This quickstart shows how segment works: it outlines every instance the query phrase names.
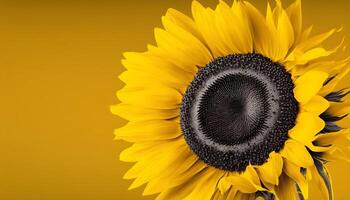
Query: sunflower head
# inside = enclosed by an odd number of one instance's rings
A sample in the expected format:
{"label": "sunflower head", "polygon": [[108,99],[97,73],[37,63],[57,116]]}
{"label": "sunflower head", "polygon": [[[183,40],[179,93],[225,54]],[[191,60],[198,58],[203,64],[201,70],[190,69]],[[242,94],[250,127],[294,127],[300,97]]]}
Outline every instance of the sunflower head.
{"label": "sunflower head", "polygon": [[246,1],[235,1],[230,6],[221,0],[215,9],[204,7],[195,0],[192,4],[192,18],[170,8],[162,19],[164,29],[155,29],[156,46],[148,46],[147,52],[137,53],[125,53],[122,62],[126,69],[119,77],[126,85],[116,94],[122,103],[112,106],[112,112],[129,121],[126,125],[115,130],[116,137],[134,144],[120,154],[120,159],[127,162],[137,162],[125,175],[125,179],[135,179],[130,188],[135,188],[147,183],[144,195],[160,193],[156,199],[250,199],[254,198],[271,199],[309,199],[309,187],[311,183],[315,184],[325,198],[333,199],[333,191],[326,163],[335,160],[348,160],[346,153],[350,138],[348,128],[343,122],[350,109],[347,95],[350,91],[344,88],[339,88],[339,81],[347,74],[350,57],[337,61],[332,57],[342,45],[342,43],[332,49],[326,49],[321,46],[322,42],[339,30],[333,29],[325,33],[311,35],[311,28],[302,29],[301,2],[297,0],[285,9],[279,0],[276,0],[275,7],[268,5],[265,17],[253,5]]}

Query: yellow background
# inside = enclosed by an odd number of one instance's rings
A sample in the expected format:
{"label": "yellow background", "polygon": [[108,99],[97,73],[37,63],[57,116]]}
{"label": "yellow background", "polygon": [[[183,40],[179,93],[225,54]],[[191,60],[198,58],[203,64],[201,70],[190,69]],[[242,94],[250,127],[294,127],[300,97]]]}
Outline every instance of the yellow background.
{"label": "yellow background", "polygon": [[[119,162],[118,157],[121,150],[130,144],[119,141],[113,141],[113,129],[126,122],[110,114],[109,105],[117,103],[115,91],[123,86],[116,76],[123,70],[120,61],[123,51],[143,51],[148,43],[154,43],[153,34],[153,27],[160,26],[160,18],[170,6],[190,14],[190,0],[159,0],[155,1],[117,0],[53,0],[23,1],[0,1],[0,199],[9,200],[53,200],[57,199],[78,200],[106,200],[113,199],[124,200],[152,198],[141,198],[141,189],[128,191],[127,187],[132,181],[122,180],[122,176],[132,164]],[[330,28],[344,26],[344,36],[350,36],[350,2],[337,0],[329,1],[317,1],[303,0],[304,21],[306,25],[315,24],[316,33]],[[330,165],[333,176],[336,200],[348,199],[350,172],[350,165],[338,163]],[[265,10],[265,0],[254,2],[259,8]],[[206,5],[214,5],[217,1],[201,0]],[[345,40],[346,45],[350,44],[349,40]],[[350,54],[349,49],[344,52]],[[315,195],[312,199],[319,199]]]}

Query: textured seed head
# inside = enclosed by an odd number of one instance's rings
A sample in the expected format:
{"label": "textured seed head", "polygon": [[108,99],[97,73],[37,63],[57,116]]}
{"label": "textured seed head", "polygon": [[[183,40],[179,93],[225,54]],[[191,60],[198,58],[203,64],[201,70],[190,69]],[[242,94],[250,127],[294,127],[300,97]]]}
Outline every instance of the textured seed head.
{"label": "textured seed head", "polygon": [[288,130],[293,127],[298,111],[298,104],[294,97],[293,90],[294,85],[289,74],[282,66],[259,54],[236,54],[218,58],[200,69],[189,86],[183,98],[181,109],[181,127],[187,143],[200,159],[209,165],[228,171],[243,171],[249,163],[259,165],[265,163],[271,151],[280,151],[288,137]]}

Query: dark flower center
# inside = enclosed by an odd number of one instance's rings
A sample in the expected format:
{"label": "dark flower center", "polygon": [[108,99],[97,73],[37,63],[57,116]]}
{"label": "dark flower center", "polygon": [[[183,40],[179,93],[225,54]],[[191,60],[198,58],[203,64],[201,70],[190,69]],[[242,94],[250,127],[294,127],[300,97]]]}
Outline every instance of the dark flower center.
{"label": "dark flower center", "polygon": [[248,164],[261,165],[266,161],[270,152],[281,150],[288,137],[288,130],[293,127],[298,111],[298,104],[294,97],[293,90],[294,86],[290,75],[282,66],[259,54],[236,54],[218,58],[200,69],[186,91],[181,108],[181,128],[184,133],[186,141],[190,147],[199,158],[209,165],[225,170],[234,171],[243,171]]}

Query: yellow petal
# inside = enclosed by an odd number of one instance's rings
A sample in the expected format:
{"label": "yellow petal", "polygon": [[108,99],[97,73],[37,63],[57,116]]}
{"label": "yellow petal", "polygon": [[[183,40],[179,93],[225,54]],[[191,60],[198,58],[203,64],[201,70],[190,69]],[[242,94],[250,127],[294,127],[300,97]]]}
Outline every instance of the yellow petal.
{"label": "yellow petal", "polygon": [[308,199],[308,183],[305,176],[301,173],[301,168],[298,166],[287,160],[285,160],[284,165],[284,172],[297,183],[301,191],[304,198],[307,199]]}
{"label": "yellow petal", "polygon": [[280,152],[282,156],[292,162],[298,166],[306,168],[312,165],[313,165],[313,160],[311,156],[303,144],[302,144],[297,141],[290,139],[288,140],[287,140],[284,147],[282,151]]}
{"label": "yellow petal", "polygon": [[235,197],[237,193],[240,193],[237,191],[238,190],[233,187],[232,186],[228,192],[226,199],[234,199],[234,197]]}
{"label": "yellow petal", "polygon": [[[346,115],[350,113],[350,105],[349,107],[348,103],[334,103],[328,110],[329,113],[334,116],[342,116]],[[346,118],[348,117],[344,117],[344,119]],[[340,119],[339,121],[341,121]]]}
{"label": "yellow petal", "polygon": [[293,27],[295,37],[296,41],[299,41],[301,36],[302,28],[302,19],[301,4],[301,0],[297,0],[289,6],[286,11]]}
{"label": "yellow petal", "polygon": [[[170,140],[166,142],[161,141],[153,142],[144,142],[137,147],[133,146],[124,151],[120,156],[120,159],[124,161],[124,160],[128,161],[130,159],[125,156],[133,156],[131,159],[139,161],[125,174],[123,178],[128,179],[137,178],[135,177],[139,176],[140,171],[144,171],[146,173],[152,173],[153,170],[146,172],[145,168],[150,165],[149,161],[155,158],[160,158],[165,159],[167,150],[169,154],[175,154],[174,148],[178,150],[176,155],[173,157],[168,159],[170,163],[173,158],[180,155],[187,146],[184,142],[182,137],[176,139]],[[159,163],[164,164],[164,161]],[[142,150],[143,152],[139,151]]]}
{"label": "yellow petal", "polygon": [[135,143],[130,147],[122,151],[119,157],[120,160],[126,162],[135,162],[141,160],[150,155],[155,151],[154,147],[156,146],[160,146],[164,145],[164,142],[162,141],[152,141],[148,142],[145,142]]}
{"label": "yellow petal", "polygon": [[292,25],[286,12],[282,9],[278,20],[277,27],[278,34],[277,35],[279,39],[280,45],[281,45],[279,54],[282,56],[279,60],[283,59],[287,54],[290,48],[294,42],[294,33]]}
{"label": "yellow petal", "polygon": [[179,116],[179,109],[153,109],[141,107],[139,106],[122,103],[110,107],[111,108],[111,112],[127,120],[132,121],[140,121],[156,119],[171,119]]}
{"label": "yellow petal", "polygon": [[305,104],[301,106],[305,111],[319,115],[328,109],[330,105],[330,103],[324,98],[321,96],[317,95],[313,97]]}
{"label": "yellow petal", "polygon": [[333,29],[327,32],[323,33],[313,36],[312,37],[305,40],[297,46],[297,48],[303,51],[306,51],[319,45],[328,38],[332,35],[338,30],[335,29]]}
{"label": "yellow petal", "polygon": [[201,174],[197,174],[182,184],[178,186],[173,188],[169,188],[164,191],[161,192],[156,198],[156,200],[173,200],[184,199],[187,195],[191,193],[191,192],[195,187],[197,183],[197,182],[201,180]]}
{"label": "yellow petal", "polygon": [[324,48],[320,47],[316,48],[314,48],[310,50],[305,52],[298,58],[296,59],[298,60],[297,63],[300,64],[304,64],[312,60],[314,60],[321,57],[325,57],[330,55],[331,54],[335,52],[331,50],[325,50]]}
{"label": "yellow petal", "polygon": [[322,57],[326,57],[336,52],[339,48],[343,46],[344,41],[344,37],[341,42],[335,48],[328,50],[327,50],[322,47],[316,47],[306,51],[304,51],[297,47],[291,53],[288,57],[287,59],[290,61],[290,60],[294,60],[295,64],[299,65],[303,65],[311,62]]}
{"label": "yellow petal", "polygon": [[238,190],[244,193],[252,193],[258,190],[263,190],[265,189],[261,186],[259,177],[255,169],[250,165],[248,166],[247,166],[246,170],[240,174],[234,174],[230,176],[226,177],[224,177],[220,180],[229,182],[230,184]]}
{"label": "yellow petal", "polygon": [[162,29],[157,28],[154,30],[155,34],[155,38],[158,46],[158,53],[165,59],[166,59],[178,67],[192,74],[195,74],[197,70],[197,66],[203,66],[208,63],[211,59],[211,55],[201,42],[192,36],[192,35],[173,24],[171,27],[171,22],[166,20],[166,18],[163,18],[163,23],[168,23],[168,27],[171,28],[172,32],[177,32],[177,35],[174,35],[169,32]]}
{"label": "yellow petal", "polygon": [[303,112],[298,114],[296,121],[296,125],[290,130],[289,129],[288,135],[292,138],[306,145],[310,143],[314,140],[315,135],[321,131],[324,127],[325,126],[325,122],[316,114],[309,112]]}
{"label": "yellow petal", "polygon": [[[189,73],[169,62],[150,52],[140,53],[129,52],[122,55],[126,58],[122,60],[122,63],[126,69],[130,70],[139,71],[144,73],[152,77],[156,80],[160,80],[173,83],[182,84],[186,85],[192,81],[194,75],[193,73]],[[151,49],[157,47],[148,46]]]}
{"label": "yellow petal", "polygon": [[224,172],[214,168],[207,168],[210,170],[205,174],[204,174],[200,182],[197,183],[195,188],[193,190],[184,200],[202,199],[205,200],[211,200],[211,198],[213,194],[216,189],[217,183],[224,173]]}
{"label": "yellow petal", "polygon": [[224,194],[221,194],[219,190],[217,188],[211,198],[211,199],[222,200],[220,199],[225,199]]}
{"label": "yellow petal", "polygon": [[282,174],[280,178],[280,183],[275,189],[277,197],[281,200],[297,200],[297,193],[294,181],[286,175],[284,174]]}
{"label": "yellow petal", "polygon": [[149,195],[159,193],[168,189],[169,188],[176,187],[182,184],[201,171],[208,166],[201,162],[200,163],[197,156],[191,152],[191,150],[187,148],[182,152],[180,157],[179,155],[173,162],[173,163],[167,166],[167,169],[163,170],[160,174],[155,177],[148,182],[142,195]]}
{"label": "yellow petal", "polygon": [[[331,196],[329,195],[333,196],[333,190],[329,193],[326,185],[324,181],[318,172],[316,167],[315,166],[311,166],[308,170],[310,170],[312,174],[312,179],[314,183],[317,187],[317,188],[321,193],[320,197],[321,196],[326,199],[333,199],[329,197]],[[328,179],[331,180],[331,178]]]}
{"label": "yellow petal", "polygon": [[272,38],[273,43],[274,44],[270,46],[270,54],[271,52],[270,58],[275,61],[279,61],[284,60],[288,52],[290,47],[293,45],[294,41],[294,34],[292,25],[286,12],[281,6],[281,2],[278,2],[272,13],[272,11],[270,5],[268,4],[266,16],[266,22],[267,26]]}
{"label": "yellow petal", "polygon": [[337,77],[336,75],[328,84],[323,87],[319,93],[319,94],[324,96],[335,90],[334,89],[338,86],[338,85],[345,76],[346,78],[346,76],[350,70],[350,68],[345,66],[342,70],[338,71]]}
{"label": "yellow petal", "polygon": [[328,74],[324,72],[318,71],[308,71],[297,79],[295,82],[294,94],[296,99],[301,103],[307,103],[311,98],[317,94],[328,77]]}
{"label": "yellow petal", "polygon": [[[165,191],[171,192],[172,190],[168,188],[173,188],[175,189],[179,187],[181,188],[183,184],[191,181],[193,177],[200,173],[208,167],[205,163],[197,159],[193,164],[191,160],[187,162],[181,163],[180,159],[178,164],[173,164],[168,166],[168,169],[164,170],[159,174],[155,177],[150,180],[145,189],[143,193],[145,195],[156,194]],[[192,157],[196,157],[191,151]],[[189,165],[184,166],[188,163]]]}
{"label": "yellow petal", "polygon": [[246,53],[253,52],[253,46],[252,37],[248,20],[247,15],[245,11],[242,6],[242,2],[234,2],[234,3],[231,9],[224,1],[220,1],[220,2],[215,11],[215,22],[220,36],[227,46],[227,49],[230,49],[231,53]]}
{"label": "yellow petal", "polygon": [[124,176],[124,178],[128,179],[132,178],[136,178],[128,189],[132,189],[140,186],[162,175],[162,172],[168,169],[174,162],[178,160],[178,158],[183,156],[185,149],[188,148],[183,139],[184,138],[178,138],[180,139],[169,141],[168,140],[167,145],[157,146],[159,147],[154,149],[154,153],[143,158],[136,163]]}
{"label": "yellow petal", "polygon": [[179,53],[173,50],[174,46],[167,46],[172,49],[166,49],[169,53],[171,52],[175,54],[166,56],[172,56],[174,61],[180,65],[182,60],[186,60],[186,64],[191,65],[200,66],[204,66],[210,62],[213,58],[210,52],[204,44],[197,38],[189,32],[176,24],[169,18],[166,16],[162,18],[162,22],[166,30],[170,34],[168,35],[176,41],[181,43],[176,45],[183,48],[179,49],[183,52],[183,57],[175,57]]}
{"label": "yellow petal", "polygon": [[172,82],[168,80],[164,80],[159,78],[157,78],[153,75],[150,75],[140,71],[132,70],[127,70],[122,73],[117,77],[122,81],[129,87],[134,89],[138,88],[159,87],[169,87],[173,88],[177,90],[183,95],[187,87],[186,83],[180,83]]}
{"label": "yellow petal", "polygon": [[[195,37],[199,39],[200,41],[204,42],[204,40],[196,25],[192,19],[186,15],[174,9],[171,8],[167,10],[165,17],[167,18],[180,27],[190,33]],[[168,28],[165,26],[164,24],[165,28]]]}
{"label": "yellow petal", "polygon": [[345,129],[335,132],[333,132],[325,134],[321,134],[317,135],[315,139],[317,143],[318,144],[322,146],[327,146],[331,144],[332,144],[336,143],[334,142],[340,139],[344,139],[345,137],[349,136],[349,129]]}
{"label": "yellow petal", "polygon": [[254,40],[253,38],[254,46],[254,51],[271,58],[272,54],[270,50],[274,48],[273,43],[273,38],[270,33],[270,31],[267,26],[266,23],[264,16],[260,13],[260,11],[253,6],[253,5],[246,1],[244,1],[243,6],[245,9],[249,19],[251,26],[251,30]]}
{"label": "yellow petal", "polygon": [[230,173],[226,174],[223,176],[224,177],[220,179],[218,183],[218,188],[222,194],[226,193],[230,188],[231,186],[230,182],[226,179],[224,178],[230,175],[228,174]]}
{"label": "yellow petal", "polygon": [[223,193],[219,190],[217,190],[215,196],[212,197],[211,200],[229,200],[227,199],[233,200],[238,192],[238,191],[231,186],[232,187],[229,187],[227,192]]}
{"label": "yellow petal", "polygon": [[129,87],[128,85],[123,88],[117,92],[117,96],[121,102],[128,104],[135,105],[142,107],[157,109],[175,109],[179,108],[182,100],[182,95],[176,90],[172,88],[168,87],[164,87],[158,86],[141,88]]}
{"label": "yellow petal", "polygon": [[332,161],[330,162],[336,161],[340,161],[348,163],[350,163],[350,157],[348,152],[343,151],[343,149],[336,147],[335,147],[330,150],[325,152],[322,154],[322,158],[328,161]]}
{"label": "yellow petal", "polygon": [[310,26],[303,31],[301,35],[300,42],[300,43],[305,41],[309,39],[311,33],[313,28],[313,25]]}
{"label": "yellow petal", "polygon": [[[215,34],[215,36],[219,41],[223,41],[220,48],[222,53],[227,55],[228,54],[239,53],[239,51],[236,42],[233,38],[233,35],[237,34],[235,29],[232,25],[232,23],[235,23],[233,18],[234,18],[233,14],[227,4],[222,1],[221,0],[215,11],[214,18],[214,20],[215,26],[217,30],[217,34]],[[231,25],[227,25],[227,23],[230,23]]]}
{"label": "yellow petal", "polygon": [[316,146],[314,143],[310,143],[308,145],[307,143],[307,147],[312,151],[315,152],[324,152],[328,151],[333,147],[331,146],[318,146],[318,143]]}
{"label": "yellow petal", "polygon": [[234,1],[232,7],[231,6],[234,15],[237,22],[236,27],[238,28],[237,33],[238,37],[240,38],[237,42],[238,49],[242,52],[246,52],[249,53],[253,52],[253,37],[251,28],[247,13],[245,9],[244,8],[243,2],[239,1]]}
{"label": "yellow petal", "polygon": [[199,2],[193,0],[192,5],[192,13],[195,23],[202,35],[209,47],[214,57],[217,57],[226,55],[230,52],[225,42],[219,37],[215,23],[215,13],[212,9],[208,8],[204,8]]}
{"label": "yellow petal", "polygon": [[[298,76],[305,73],[306,71],[313,70],[321,71],[325,72],[329,74],[329,77],[334,77],[332,76],[338,75],[339,71],[342,71],[344,67],[348,64],[350,60],[350,56],[346,58],[341,60],[321,61],[317,62],[313,62],[307,65],[303,66],[298,66],[298,70],[296,71],[296,75]],[[327,83],[326,87],[330,83]]]}
{"label": "yellow petal", "polygon": [[[195,175],[199,173],[208,167],[207,165],[200,160],[197,160],[192,166],[182,167],[184,168],[179,168],[179,169],[178,173],[173,174],[173,176],[168,176],[173,178],[170,179],[168,177],[166,180],[170,181],[169,186],[171,186],[171,187],[180,185],[184,183],[194,176]],[[193,156],[193,152],[191,151],[192,156]],[[177,172],[176,170],[175,172]],[[184,170],[181,170],[182,169]],[[165,181],[165,178],[164,179]]]}
{"label": "yellow petal", "polygon": [[268,28],[275,37],[276,34],[276,24],[277,20],[274,15],[271,7],[269,1],[267,5],[266,16],[266,24]]}
{"label": "yellow petal", "polygon": [[279,177],[282,171],[283,163],[282,156],[281,158],[280,154],[273,152],[271,152],[269,156],[269,158],[267,162],[262,165],[258,166],[257,169],[258,172],[260,177],[263,181],[264,182],[270,183],[274,185],[278,185],[279,184],[278,179],[279,181]]}
{"label": "yellow petal", "polygon": [[[218,180],[218,174],[216,170],[213,170],[209,168],[206,168],[199,173],[191,177],[185,182],[177,187],[169,188],[156,197],[156,200],[173,200],[184,199],[189,196],[189,195],[195,191],[196,191],[196,194],[201,195],[197,197],[203,197],[202,194],[198,194],[199,190],[200,190],[198,187],[198,183],[202,183],[204,184],[209,181],[210,181],[210,185],[209,183],[208,186],[204,186],[208,191],[205,192],[201,191],[203,194],[205,199],[207,199],[206,197],[210,195],[211,196],[214,192],[216,184],[212,185]],[[196,199],[198,198],[193,198]]]}
{"label": "yellow petal", "polygon": [[182,132],[180,128],[180,124],[177,122],[166,120],[148,120],[150,121],[130,122],[124,126],[115,130],[115,134],[117,139],[122,139],[131,142],[137,142],[155,140],[164,140],[171,139],[181,136]]}

